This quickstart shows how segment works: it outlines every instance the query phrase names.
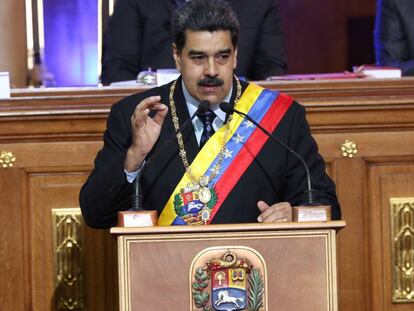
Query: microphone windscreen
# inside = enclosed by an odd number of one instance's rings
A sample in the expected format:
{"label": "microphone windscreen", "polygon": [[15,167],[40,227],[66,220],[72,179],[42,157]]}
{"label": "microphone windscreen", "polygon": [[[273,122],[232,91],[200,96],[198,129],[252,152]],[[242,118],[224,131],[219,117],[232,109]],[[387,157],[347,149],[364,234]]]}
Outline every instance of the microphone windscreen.
{"label": "microphone windscreen", "polygon": [[209,110],[210,106],[210,102],[207,100],[203,100],[205,101],[201,101],[198,107],[198,113],[205,113]]}
{"label": "microphone windscreen", "polygon": [[222,102],[219,106],[222,111],[226,113],[230,113],[233,112],[233,108],[231,104],[227,102]]}

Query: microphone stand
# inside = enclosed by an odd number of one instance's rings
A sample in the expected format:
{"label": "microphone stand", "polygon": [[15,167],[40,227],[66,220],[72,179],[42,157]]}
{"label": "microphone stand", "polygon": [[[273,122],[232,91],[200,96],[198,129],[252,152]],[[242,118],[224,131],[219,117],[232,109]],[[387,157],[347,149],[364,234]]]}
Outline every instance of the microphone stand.
{"label": "microphone stand", "polygon": [[300,161],[304,168],[306,172],[307,188],[304,192],[305,196],[304,203],[300,206],[293,207],[293,217],[294,221],[329,221],[331,218],[331,210],[330,206],[326,205],[321,205],[315,201],[314,195],[317,191],[312,189],[311,180],[311,175],[307,164],[302,157],[295,151],[277,137],[268,131],[252,118],[248,115],[236,109],[228,103],[224,102],[220,104],[220,109],[227,113],[234,112],[242,116],[251,122],[259,128],[263,132],[278,143],[284,148],[292,154]]}

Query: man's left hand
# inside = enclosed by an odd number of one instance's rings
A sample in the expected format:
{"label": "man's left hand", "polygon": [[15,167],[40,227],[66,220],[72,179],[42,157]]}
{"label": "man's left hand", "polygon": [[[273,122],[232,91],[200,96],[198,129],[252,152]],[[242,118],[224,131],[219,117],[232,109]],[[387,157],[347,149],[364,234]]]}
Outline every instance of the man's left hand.
{"label": "man's left hand", "polygon": [[263,201],[258,201],[257,205],[261,213],[258,217],[258,222],[261,223],[284,222],[292,222],[292,207],[289,202],[282,202],[274,204],[270,206]]}

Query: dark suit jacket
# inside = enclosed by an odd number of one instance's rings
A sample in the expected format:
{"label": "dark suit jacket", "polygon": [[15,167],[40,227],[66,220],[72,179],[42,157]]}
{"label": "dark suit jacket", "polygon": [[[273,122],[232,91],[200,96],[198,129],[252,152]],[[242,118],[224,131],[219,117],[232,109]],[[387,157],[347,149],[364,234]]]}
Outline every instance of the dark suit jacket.
{"label": "dark suit jacket", "polygon": [[375,41],[377,64],[384,66],[394,66],[402,69],[402,75],[414,75],[414,1],[410,0],[378,0],[377,9],[377,13],[375,31]]}
{"label": "dark suit jacket", "polygon": [[[175,68],[171,50],[170,17],[175,8],[175,0],[117,0],[114,12],[111,18],[105,35],[104,42],[101,80],[104,84],[118,81],[135,80],[138,73],[151,67],[153,70],[161,68]],[[287,68],[284,56],[283,40],[280,22],[278,17],[277,0],[228,0],[238,16],[241,26],[238,48],[238,66],[236,72],[239,76],[252,80],[264,79],[269,76],[284,74]]]}
{"label": "dark suit jacket", "polygon": [[[154,95],[161,95],[163,103],[168,104],[169,84],[146,92],[129,96],[113,106],[108,117],[107,128],[104,134],[104,146],[95,159],[95,168],[80,192],[80,203],[85,222],[92,227],[103,228],[115,225],[118,211],[130,208],[130,197],[132,193],[132,185],[127,182],[124,171],[124,160],[132,139],[130,118],[137,104],[144,98]],[[269,204],[286,201],[299,206],[303,201],[303,193],[306,188],[306,176],[304,168],[296,158],[270,138],[224,202],[212,223],[246,223],[257,222],[258,211],[257,202],[262,199]],[[324,161],[318,152],[316,143],[311,136],[305,117],[305,112],[302,106],[294,102],[287,112],[274,132],[281,139],[302,156],[308,164],[312,176],[313,188],[319,190],[318,202],[331,205],[334,219],[340,219],[340,209],[337,201],[334,184],[326,174]],[[172,137],[174,130],[170,112],[164,122],[159,139],[148,157],[150,161],[141,178],[144,197],[144,209],[157,209],[160,213],[184,173],[184,167],[178,154],[178,144],[174,138],[161,153],[151,159],[152,155]],[[185,145],[190,164],[199,150],[191,121],[183,133]],[[177,83],[177,87],[174,98],[176,103],[178,117],[181,123],[190,117],[182,94],[181,83]],[[248,85],[243,82],[243,90]]]}

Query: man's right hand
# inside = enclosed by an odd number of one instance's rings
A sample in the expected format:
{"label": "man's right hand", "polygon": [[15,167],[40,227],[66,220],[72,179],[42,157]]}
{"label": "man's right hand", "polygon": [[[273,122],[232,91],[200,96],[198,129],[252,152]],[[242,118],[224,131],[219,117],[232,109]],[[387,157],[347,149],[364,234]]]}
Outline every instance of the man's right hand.
{"label": "man's right hand", "polygon": [[[132,143],[127,152],[127,155],[124,164],[125,171],[132,172],[138,170],[147,155],[151,150],[155,144],[160,134],[161,128],[168,111],[168,107],[160,102],[161,98],[160,96],[151,96],[141,101],[137,106],[131,118],[131,122],[133,137]],[[157,111],[153,118],[149,117],[150,111]]]}

